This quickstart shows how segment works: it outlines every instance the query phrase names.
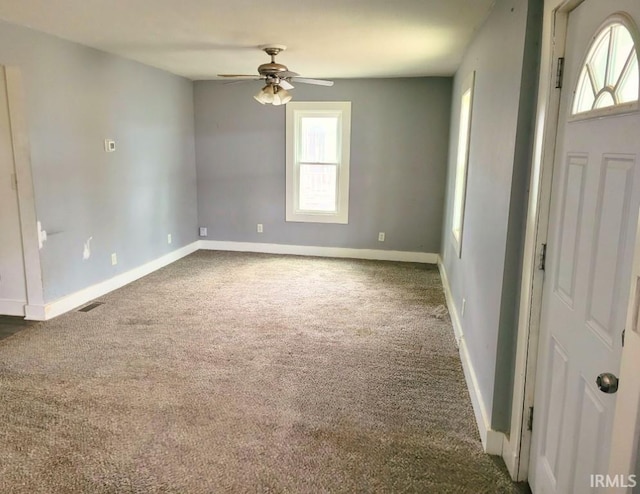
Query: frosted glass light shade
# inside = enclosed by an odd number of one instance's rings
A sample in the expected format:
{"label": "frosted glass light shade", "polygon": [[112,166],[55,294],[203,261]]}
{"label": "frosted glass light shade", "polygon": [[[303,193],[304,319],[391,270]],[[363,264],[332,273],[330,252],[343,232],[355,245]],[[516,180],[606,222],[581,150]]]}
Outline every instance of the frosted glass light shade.
{"label": "frosted glass light shade", "polygon": [[277,86],[275,92],[273,100],[273,106],[279,106],[285,104],[292,99],[292,97],[289,92],[283,89],[279,86]]}
{"label": "frosted glass light shade", "polygon": [[272,104],[276,106],[284,105],[292,99],[292,95],[287,91],[278,85],[268,84],[257,94],[253,98],[261,104]]}
{"label": "frosted glass light shade", "polygon": [[266,85],[259,93],[254,96],[254,100],[255,99],[262,104],[273,103],[275,91],[273,85]]}

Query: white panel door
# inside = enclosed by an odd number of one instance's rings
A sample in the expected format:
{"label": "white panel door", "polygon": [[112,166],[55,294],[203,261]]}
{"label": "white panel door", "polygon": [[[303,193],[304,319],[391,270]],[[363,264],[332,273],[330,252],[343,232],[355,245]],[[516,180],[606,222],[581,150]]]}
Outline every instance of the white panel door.
{"label": "white panel door", "polygon": [[[631,20],[640,23],[640,0],[585,0],[569,16],[557,151],[553,175],[547,261],[544,287],[531,461],[530,482],[534,493],[581,494],[600,491],[594,484],[595,475],[608,473],[611,437],[616,395],[605,393],[596,386],[597,376],[606,372],[618,376],[627,305],[638,209],[640,205],[640,113],[626,107],[626,113],[572,116],[574,95],[589,47],[605,21],[617,12],[626,12]],[[610,64],[590,68],[588,90],[597,93],[598,80],[613,80],[608,74],[621,70],[622,60],[611,57]],[[615,50],[615,42],[603,45],[604,55]]]}
{"label": "white panel door", "polygon": [[17,315],[24,315],[24,306],[26,302],[26,285],[17,190],[10,122],[5,72],[4,67],[0,66],[0,314]]}

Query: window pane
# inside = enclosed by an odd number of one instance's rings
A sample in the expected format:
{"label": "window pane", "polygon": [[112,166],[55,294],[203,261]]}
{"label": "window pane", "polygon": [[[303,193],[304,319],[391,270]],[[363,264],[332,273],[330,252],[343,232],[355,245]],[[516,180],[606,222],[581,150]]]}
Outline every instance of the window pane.
{"label": "window pane", "polygon": [[608,28],[604,35],[601,35],[599,40],[596,41],[595,49],[589,61],[589,64],[593,72],[597,90],[605,86],[605,74],[609,50],[609,45],[611,30]]}
{"label": "window pane", "polygon": [[592,109],[595,100],[595,96],[593,90],[586,68],[583,68],[578,86],[573,112],[574,114],[588,111]]}
{"label": "window pane", "polygon": [[607,107],[614,106],[615,104],[613,97],[610,92],[604,91],[597,98],[594,108],[603,108]]}
{"label": "window pane", "polygon": [[458,144],[456,174],[454,194],[453,215],[453,231],[457,241],[462,228],[463,218],[463,209],[466,180],[466,174],[469,139],[469,125],[471,106],[471,91],[469,90],[462,95],[461,105]]}
{"label": "window pane", "polygon": [[638,68],[638,60],[634,49],[632,56],[632,60],[625,74],[624,75],[619,88],[617,88],[617,96],[620,103],[632,102],[638,100],[639,90],[639,82],[640,76]]}
{"label": "window pane", "polygon": [[624,66],[627,61],[630,54],[634,47],[633,40],[628,30],[623,25],[619,24],[614,26],[613,31],[613,45],[611,55],[612,60],[610,61],[611,75],[608,82],[610,86],[614,86],[619,80],[623,70]]}
{"label": "window pane", "polygon": [[302,117],[300,125],[300,161],[310,163],[334,163],[338,162],[338,117]]}
{"label": "window pane", "polygon": [[300,177],[299,202],[299,210],[304,211],[331,212],[336,212],[337,208],[336,195],[337,164],[320,165],[314,164],[301,164],[299,168]]}
{"label": "window pane", "polygon": [[589,50],[586,62],[582,69],[576,90],[573,105],[573,114],[587,112],[598,109],[613,107],[638,100],[638,88],[640,75],[638,71],[638,62],[632,36],[626,26],[619,22],[614,22],[599,32]]}

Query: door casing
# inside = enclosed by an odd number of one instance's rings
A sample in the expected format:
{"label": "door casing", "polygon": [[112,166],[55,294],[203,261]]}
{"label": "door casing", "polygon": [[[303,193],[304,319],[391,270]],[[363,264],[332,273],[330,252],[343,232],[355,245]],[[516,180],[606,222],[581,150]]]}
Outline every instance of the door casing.
{"label": "door casing", "polygon": [[554,166],[559,118],[561,88],[557,88],[557,73],[558,59],[564,58],[567,26],[569,13],[585,0],[545,0],[544,5],[542,41],[534,139],[529,198],[526,223],[520,305],[518,317],[517,340],[511,422],[509,438],[504,441],[502,456],[513,479],[521,482],[528,479],[532,432],[530,426],[531,414],[534,404],[535,376],[537,368],[544,271],[539,268],[547,240],[550,210],[551,182]]}
{"label": "door casing", "polygon": [[5,66],[5,76],[13,147],[18,199],[27,295],[27,303],[25,307],[25,319],[44,320],[44,299],[42,275],[40,259],[35,199],[31,166],[30,151],[23,80],[20,68],[13,66]]}

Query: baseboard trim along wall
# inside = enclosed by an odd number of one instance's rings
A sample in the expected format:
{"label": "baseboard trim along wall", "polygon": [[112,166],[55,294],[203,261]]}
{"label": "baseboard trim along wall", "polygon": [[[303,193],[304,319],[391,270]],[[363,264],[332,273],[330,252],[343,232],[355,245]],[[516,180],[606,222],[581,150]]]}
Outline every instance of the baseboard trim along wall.
{"label": "baseboard trim along wall", "polygon": [[333,257],[410,262],[437,264],[438,255],[429,253],[366,249],[341,248],[241,242],[213,241],[207,241],[199,240],[152,261],[109,279],[76,292],[53,302],[42,305],[25,305],[23,301],[15,307],[16,315],[24,315],[26,320],[48,320],[81,306],[86,303],[149,274],[198,250],[213,250],[298,255],[322,257]]}
{"label": "baseboard trim along wall", "polygon": [[437,263],[441,278],[445,295],[446,302],[450,315],[457,346],[460,347],[460,342],[462,338],[462,328],[456,307],[454,302],[446,272],[440,258],[439,258]]}
{"label": "baseboard trim along wall", "polygon": [[26,306],[26,320],[48,320],[78,307],[92,300],[145,276],[194,252],[199,249],[199,240],[185,246],[140,266],[99,283],[88,287],[43,306]]}
{"label": "baseboard trim along wall", "polygon": [[200,248],[204,250],[213,250],[295,255],[305,256],[347,258],[371,260],[379,260],[436,264],[438,260],[438,254],[417,252],[386,250],[330,247],[261,243],[205,240],[200,240]]}
{"label": "baseboard trim along wall", "polygon": [[463,329],[452,295],[445,267],[439,258],[438,264],[448,309],[451,317],[455,337],[458,344],[465,379],[469,392],[481,440],[485,453],[496,455],[502,455],[503,451],[503,444],[506,438],[505,434],[491,429],[489,418],[483,397],[480,391],[476,374],[467,347]]}
{"label": "baseboard trim along wall", "polygon": [[[513,450],[512,444],[509,440],[506,434],[504,434],[503,444],[502,449],[502,457],[508,470],[511,477],[514,481],[520,481],[516,477],[519,458],[518,454]],[[522,480],[527,480],[525,479],[519,479]]]}
{"label": "baseboard trim along wall", "polygon": [[0,314],[4,315],[13,316],[25,316],[25,301],[14,300],[4,299],[0,299]]}

